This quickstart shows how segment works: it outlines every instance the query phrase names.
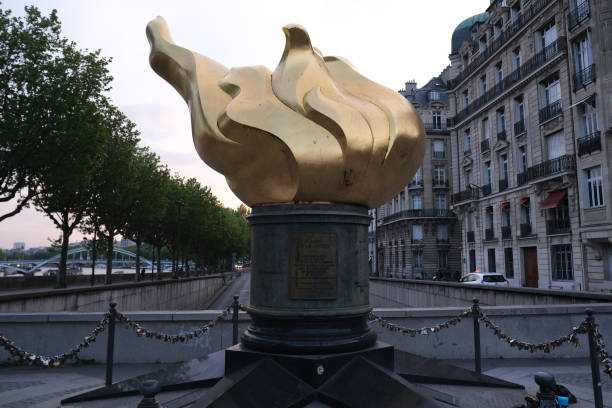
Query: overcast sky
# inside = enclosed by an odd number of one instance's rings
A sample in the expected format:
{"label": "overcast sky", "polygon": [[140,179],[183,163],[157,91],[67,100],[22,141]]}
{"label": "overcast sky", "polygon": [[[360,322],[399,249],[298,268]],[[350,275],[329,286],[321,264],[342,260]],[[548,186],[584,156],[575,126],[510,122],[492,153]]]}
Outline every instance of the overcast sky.
{"label": "overcast sky", "polygon": [[[227,67],[254,65],[265,65],[273,72],[284,48],[283,25],[297,22],[308,30],[313,44],[326,55],[338,55],[349,59],[365,76],[394,90],[402,89],[406,81],[413,79],[421,86],[447,66],[452,31],[464,18],[485,11],[489,0],[441,0],[435,1],[395,0],[260,1],[252,0],[196,1],[110,0],[96,1],[74,0],[2,1],[1,9],[11,9],[14,14],[22,15],[24,6],[34,4],[47,14],[54,8],[58,10],[64,35],[77,43],[81,49],[101,49],[103,55],[114,58],[109,68],[114,78],[110,95],[115,103],[138,127],[142,134],[142,144],[150,146],[172,170],[186,177],[195,177],[210,188],[225,206],[235,208],[241,203],[227,187],[224,177],[206,166],[197,156],[192,144],[188,110],[184,102],[173,88],[153,72],[148,63],[149,46],[145,34],[145,25],[158,14],[166,19],[175,43],[214,59]],[[14,242],[25,242],[27,248],[48,245],[50,238],[56,239],[60,233],[49,220],[32,208],[0,223],[0,248],[11,248]],[[81,234],[75,233],[73,240],[80,239]],[[8,208],[0,205],[2,213]]]}

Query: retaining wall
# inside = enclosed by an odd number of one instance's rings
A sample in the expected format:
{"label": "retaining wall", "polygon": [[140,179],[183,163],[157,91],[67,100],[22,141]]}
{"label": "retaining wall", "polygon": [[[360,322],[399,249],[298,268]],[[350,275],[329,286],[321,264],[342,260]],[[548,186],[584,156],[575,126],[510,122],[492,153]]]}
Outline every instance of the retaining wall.
{"label": "retaining wall", "polygon": [[[612,304],[590,304],[588,305],[496,307],[486,307],[482,310],[509,335],[523,341],[538,343],[566,335],[585,318],[584,309],[588,306],[596,312],[595,317],[608,344],[612,344]],[[51,356],[67,351],[80,342],[102,317],[101,313],[44,313],[14,314],[0,313],[0,332],[26,351]],[[121,324],[117,324],[115,346],[115,363],[155,362],[176,362],[204,356],[232,345],[232,331],[231,316],[228,320],[220,322],[207,335],[189,342],[173,344],[137,336],[135,332]],[[429,357],[445,359],[473,359],[473,324],[470,316],[456,325],[437,333],[411,336],[389,331],[376,322],[372,322],[372,327],[378,334],[379,340],[393,345],[398,349]],[[550,359],[588,357],[588,341],[586,335],[579,335],[581,346],[576,348],[567,343],[550,353],[519,351],[497,338],[492,331],[481,325],[481,348],[483,358],[546,358]],[[153,330],[173,334],[184,333],[193,330],[218,316],[221,311],[204,311],[158,312],[124,312],[132,319]],[[440,308],[436,309],[375,309],[374,313],[397,324],[410,328],[430,327],[460,314],[466,308]],[[106,354],[106,332],[102,332],[94,344],[80,353],[80,358],[104,362]],[[240,312],[239,330],[244,332],[249,322],[249,315]],[[10,358],[5,350],[0,349],[0,362]]]}

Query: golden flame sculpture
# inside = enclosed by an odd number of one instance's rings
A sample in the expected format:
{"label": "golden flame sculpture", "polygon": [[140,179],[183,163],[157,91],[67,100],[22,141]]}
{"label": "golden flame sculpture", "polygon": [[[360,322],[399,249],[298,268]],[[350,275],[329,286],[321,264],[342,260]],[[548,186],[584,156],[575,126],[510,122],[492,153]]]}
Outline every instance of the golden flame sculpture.
{"label": "golden flame sculpture", "polygon": [[324,56],[313,46],[305,29],[298,25],[289,25],[283,28],[286,38],[286,45],[279,64],[273,73],[263,66],[243,67],[228,69],[213,60],[174,44],[164,18],[158,17],[148,24],[146,32],[151,48],[149,60],[153,70],[171,84],[186,101],[190,109],[193,139],[197,152],[205,163],[225,176],[232,191],[248,206],[296,202],[326,202],[355,204],[373,208],[389,200],[410,180],[422,161],[424,150],[424,126],[412,105],[401,95],[360,75],[350,63],[339,57]]}

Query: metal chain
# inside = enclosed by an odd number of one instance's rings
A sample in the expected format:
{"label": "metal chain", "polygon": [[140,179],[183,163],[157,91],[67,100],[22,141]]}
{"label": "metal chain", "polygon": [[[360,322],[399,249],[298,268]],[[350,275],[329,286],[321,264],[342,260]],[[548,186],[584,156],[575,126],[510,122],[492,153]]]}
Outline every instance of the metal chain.
{"label": "metal chain", "polygon": [[83,348],[87,348],[91,343],[95,342],[97,337],[105,328],[110,322],[111,314],[107,312],[102,320],[96,325],[95,329],[85,336],[81,342],[69,351],[52,357],[38,355],[23,350],[12,341],[0,334],[0,345],[4,347],[11,355],[18,358],[17,363],[21,365],[33,365],[46,368],[53,368],[61,366],[65,364],[67,360],[74,358],[78,355]]}
{"label": "metal chain", "polygon": [[603,371],[605,373],[612,377],[612,359],[607,351],[606,346],[603,340],[603,336],[599,329],[599,325],[593,321],[593,327],[594,335],[596,346],[600,354],[601,362],[605,367]]}
{"label": "metal chain", "polygon": [[124,322],[128,328],[135,330],[138,337],[143,337],[160,340],[167,342],[175,343],[188,341],[206,334],[210,328],[214,327],[218,321],[223,320],[229,313],[233,305],[230,305],[215,319],[209,322],[193,331],[181,334],[168,334],[151,330],[141,326],[141,324],[132,320],[128,317],[117,311],[117,320],[120,322]]}
{"label": "metal chain", "polygon": [[583,334],[587,333],[588,327],[586,318],[577,326],[572,328],[571,332],[568,334],[559,338],[542,343],[528,343],[512,338],[506,334],[496,325],[479,309],[479,320],[483,322],[486,327],[492,330],[497,337],[507,343],[512,347],[515,347],[520,350],[527,350],[531,352],[540,351],[547,353],[565,343],[569,343],[578,348],[580,345],[577,334]]}
{"label": "metal chain", "polygon": [[390,322],[371,312],[369,315],[369,320],[379,322],[381,326],[386,328],[393,332],[398,332],[409,335],[413,337],[417,334],[424,335],[428,335],[432,333],[436,333],[444,329],[448,328],[457,324],[464,318],[471,315],[472,313],[471,309],[467,309],[466,311],[451,319],[431,327],[413,328],[407,328]]}

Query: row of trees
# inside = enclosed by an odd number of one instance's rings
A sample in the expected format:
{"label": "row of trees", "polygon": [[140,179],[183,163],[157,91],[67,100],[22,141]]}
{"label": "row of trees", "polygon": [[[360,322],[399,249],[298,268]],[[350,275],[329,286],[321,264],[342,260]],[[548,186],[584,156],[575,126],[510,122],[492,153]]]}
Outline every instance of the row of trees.
{"label": "row of trees", "polygon": [[16,203],[6,214],[0,214],[0,222],[31,205],[48,216],[61,232],[61,256],[57,286],[66,287],[66,262],[69,239],[78,228],[91,236],[90,244],[95,253],[101,240],[107,253],[107,284],[111,278],[113,241],[119,234],[132,239],[137,243],[137,256],[143,242],[148,242],[156,248],[159,260],[162,247],[167,246],[173,255],[194,260],[200,265],[211,263],[234,252],[241,253],[248,251],[248,230],[241,212],[223,208],[208,188],[201,185],[194,179],[185,180],[178,175],[172,175],[156,154],[139,145],[139,133],[135,126],[107,97],[112,78],[108,70],[110,59],[102,57],[99,50],[94,52],[79,50],[74,43],[61,36],[61,23],[55,11],[44,17],[36,7],[25,7],[25,17],[13,17],[10,10],[0,10],[0,202]]}

